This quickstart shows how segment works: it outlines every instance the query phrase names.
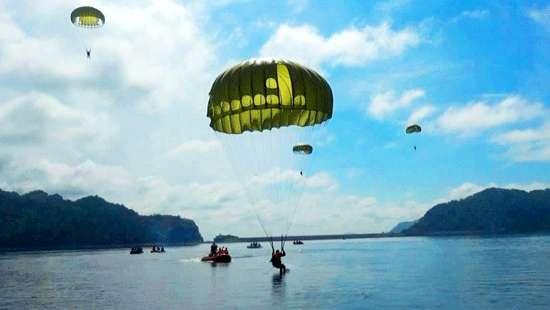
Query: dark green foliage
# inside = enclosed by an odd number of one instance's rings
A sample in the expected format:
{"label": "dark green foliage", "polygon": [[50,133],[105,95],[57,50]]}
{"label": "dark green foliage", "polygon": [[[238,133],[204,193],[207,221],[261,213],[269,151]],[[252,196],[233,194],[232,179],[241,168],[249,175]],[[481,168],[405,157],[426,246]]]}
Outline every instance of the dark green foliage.
{"label": "dark green foliage", "polygon": [[60,195],[49,195],[42,191],[35,191],[24,195],[0,190],[0,247],[69,247],[134,244],[139,243],[187,243],[202,242],[202,238],[194,221],[173,216],[141,216],[132,210],[121,205],[108,202],[97,196],[86,197],[75,201],[65,200]]}
{"label": "dark green foliage", "polygon": [[440,204],[433,207],[414,225],[404,232],[412,235],[458,233],[495,234],[542,232],[550,232],[550,189],[527,192],[519,190],[512,190],[492,188],[480,192],[461,200]]}

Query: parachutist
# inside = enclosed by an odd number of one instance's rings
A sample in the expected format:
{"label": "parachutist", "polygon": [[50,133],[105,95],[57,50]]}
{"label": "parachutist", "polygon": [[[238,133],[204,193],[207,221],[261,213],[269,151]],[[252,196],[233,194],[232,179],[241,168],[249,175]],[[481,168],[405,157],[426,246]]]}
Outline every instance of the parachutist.
{"label": "parachutist", "polygon": [[86,49],[86,53],[88,59],[89,58],[91,57],[91,49]]}
{"label": "parachutist", "polygon": [[303,172],[301,171],[300,170],[300,175],[303,176]]}
{"label": "parachutist", "polygon": [[280,271],[280,275],[281,275],[286,272],[286,266],[283,264],[282,263],[281,259],[283,256],[287,256],[283,248],[281,251],[277,250],[272,252],[272,256],[271,260],[270,260],[274,268],[278,268]]}
{"label": "parachutist", "polygon": [[286,267],[282,262],[281,258],[287,255],[284,249],[285,237],[284,239],[282,235],[281,238],[281,250],[275,250],[273,245],[273,241],[272,239],[270,243],[272,248],[272,257],[270,261],[272,264],[274,268],[278,268],[280,272],[281,277],[283,273],[286,273]]}

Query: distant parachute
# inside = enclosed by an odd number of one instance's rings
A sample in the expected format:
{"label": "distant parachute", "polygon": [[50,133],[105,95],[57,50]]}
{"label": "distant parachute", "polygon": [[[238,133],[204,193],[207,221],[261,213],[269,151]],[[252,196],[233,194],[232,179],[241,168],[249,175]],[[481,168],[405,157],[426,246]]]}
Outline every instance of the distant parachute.
{"label": "distant parachute", "polygon": [[102,27],[105,22],[105,17],[103,13],[99,10],[93,7],[89,6],[83,6],[77,8],[73,10],[70,17],[72,23],[76,26],[87,28],[95,28]]}
{"label": "distant parachute", "polygon": [[84,31],[81,36],[84,38],[82,40],[86,46],[85,49],[87,58],[91,58],[91,54],[92,50],[89,45],[91,40],[90,38],[91,34],[90,33],[90,29],[100,28],[104,25],[105,21],[105,17],[103,13],[99,10],[93,7],[87,6],[83,6],[77,8],[73,10],[70,17],[71,21],[76,27],[80,28]]}
{"label": "distant parachute", "polygon": [[266,236],[275,236],[286,235],[290,229],[297,209],[302,205],[301,196],[305,190],[307,181],[304,177],[308,172],[309,156],[296,156],[296,154],[311,154],[314,148],[307,143],[320,125],[331,119],[333,111],[333,94],[327,81],[316,72],[299,64],[284,60],[249,60],[230,68],[219,75],[212,85],[207,110],[210,126],[216,134],[227,156],[235,174],[233,180],[239,181]]}
{"label": "distant parachute", "polygon": [[421,127],[419,125],[415,124],[413,125],[411,125],[406,128],[406,134],[418,133],[421,132]]}
{"label": "distant parachute", "polygon": [[313,148],[311,145],[305,144],[300,144],[293,146],[293,153],[297,154],[308,155],[312,153],[313,152]]}
{"label": "distant parachute", "polygon": [[[408,126],[406,129],[406,134],[420,133],[421,131],[421,127],[418,125],[416,124],[415,124]],[[413,147],[413,149],[416,151],[417,148],[415,144]]]}

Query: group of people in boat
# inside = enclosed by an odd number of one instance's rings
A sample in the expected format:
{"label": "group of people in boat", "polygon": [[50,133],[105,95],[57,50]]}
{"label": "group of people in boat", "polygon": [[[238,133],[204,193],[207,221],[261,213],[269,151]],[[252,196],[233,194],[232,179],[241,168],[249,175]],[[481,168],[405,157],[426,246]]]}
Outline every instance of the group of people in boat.
{"label": "group of people in boat", "polygon": [[151,250],[151,253],[163,253],[165,252],[164,247],[153,246]]}
{"label": "group of people in boat", "polygon": [[140,247],[132,247],[130,253],[131,254],[141,254],[143,253],[143,249]]}
{"label": "group of people in boat", "polygon": [[209,256],[212,256],[229,255],[229,250],[225,247],[218,247],[216,243],[214,241],[211,246]]}

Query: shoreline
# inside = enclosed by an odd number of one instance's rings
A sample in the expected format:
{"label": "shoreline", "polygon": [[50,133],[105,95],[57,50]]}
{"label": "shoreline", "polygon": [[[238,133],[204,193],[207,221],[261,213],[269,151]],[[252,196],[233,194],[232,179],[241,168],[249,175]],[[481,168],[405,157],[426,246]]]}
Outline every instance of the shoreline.
{"label": "shoreline", "polygon": [[0,253],[17,252],[26,252],[69,251],[92,250],[126,249],[130,249],[134,247],[150,248],[154,246],[175,247],[180,247],[195,246],[205,243],[203,242],[195,242],[193,243],[151,243],[129,244],[98,245],[88,245],[54,246],[38,246],[16,247],[4,247],[0,246]]}

